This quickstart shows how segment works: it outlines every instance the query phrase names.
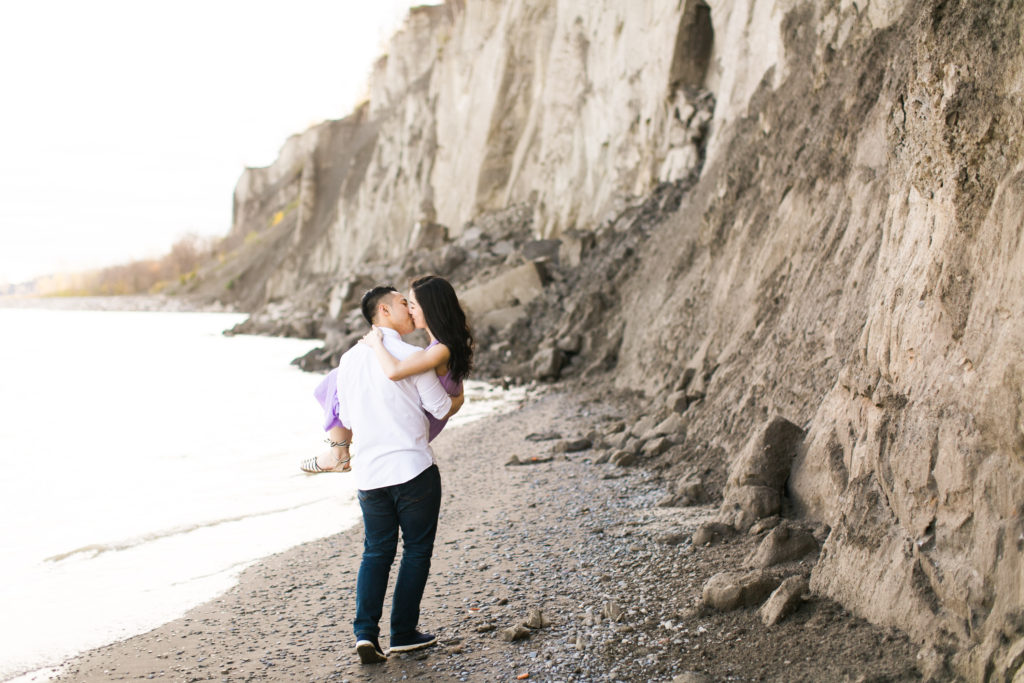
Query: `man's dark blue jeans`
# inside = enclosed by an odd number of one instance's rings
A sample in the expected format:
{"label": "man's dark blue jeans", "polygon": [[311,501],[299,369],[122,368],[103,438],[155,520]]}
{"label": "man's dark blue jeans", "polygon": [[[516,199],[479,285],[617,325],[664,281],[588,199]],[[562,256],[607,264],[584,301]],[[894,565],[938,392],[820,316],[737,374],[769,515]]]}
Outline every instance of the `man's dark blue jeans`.
{"label": "man's dark blue jeans", "polygon": [[399,528],[403,538],[403,553],[393,595],[390,636],[412,634],[418,625],[421,600],[429,572],[441,500],[441,481],[437,465],[432,465],[413,479],[402,484],[357,492],[364,523],[364,548],[357,583],[354,631],[357,639],[368,639],[380,636],[379,624],[391,566],[396,554]]}

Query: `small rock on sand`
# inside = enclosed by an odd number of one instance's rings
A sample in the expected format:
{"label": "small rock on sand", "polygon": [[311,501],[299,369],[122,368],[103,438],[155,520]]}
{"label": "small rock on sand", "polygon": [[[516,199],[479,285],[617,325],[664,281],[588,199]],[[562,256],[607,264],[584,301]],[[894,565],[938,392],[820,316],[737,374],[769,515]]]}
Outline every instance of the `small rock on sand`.
{"label": "small rock on sand", "polygon": [[763,600],[780,584],[780,581],[761,569],[749,572],[725,572],[714,575],[704,586],[702,597],[705,604],[713,608],[726,611],[755,605]]}
{"label": "small rock on sand", "polygon": [[778,623],[786,616],[794,611],[799,605],[802,600],[802,595],[808,591],[808,582],[803,576],[791,576],[784,581],[771,595],[758,611],[765,626],[773,626]]}
{"label": "small rock on sand", "polygon": [[499,635],[501,639],[508,642],[512,642],[529,638],[531,631],[523,625],[518,624],[516,625],[499,631]]}

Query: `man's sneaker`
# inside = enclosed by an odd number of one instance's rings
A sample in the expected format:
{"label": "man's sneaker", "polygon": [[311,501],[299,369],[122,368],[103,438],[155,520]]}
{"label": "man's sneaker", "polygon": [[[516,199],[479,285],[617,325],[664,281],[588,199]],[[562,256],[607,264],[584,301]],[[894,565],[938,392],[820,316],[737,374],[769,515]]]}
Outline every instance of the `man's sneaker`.
{"label": "man's sneaker", "polygon": [[377,636],[369,639],[363,638],[357,640],[356,649],[362,664],[370,664],[386,662],[387,658],[381,648]]}
{"label": "man's sneaker", "polygon": [[405,652],[430,646],[437,643],[437,639],[434,635],[415,631],[410,634],[400,636],[396,635],[392,636],[390,640],[390,652]]}

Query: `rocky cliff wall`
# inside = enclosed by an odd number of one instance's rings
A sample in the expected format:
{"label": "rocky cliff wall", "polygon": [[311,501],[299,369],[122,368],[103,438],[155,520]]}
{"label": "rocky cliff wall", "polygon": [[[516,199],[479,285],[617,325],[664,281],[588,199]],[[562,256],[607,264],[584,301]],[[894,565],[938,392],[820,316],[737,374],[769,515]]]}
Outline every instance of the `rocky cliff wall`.
{"label": "rocky cliff wall", "polygon": [[[455,237],[474,216],[518,204],[529,205],[538,236],[556,236],[570,228],[590,228],[623,208],[622,197],[647,193],[660,181],[680,179],[699,166],[711,103],[702,87],[712,45],[710,16],[705,3],[648,1],[634,3],[533,0],[484,1],[415,8],[371,76],[370,100],[338,141],[321,139],[335,124],[324,124],[290,140],[271,168],[246,170],[236,190],[233,233],[240,239],[300,202],[301,178],[307,178],[306,201],[317,207],[313,222],[326,225],[312,255],[286,259],[268,280],[266,300],[278,299],[299,276],[330,275],[374,259],[401,257],[407,250],[416,224],[441,224]],[[334,178],[324,179],[325,165],[345,177],[345,192],[338,196]],[[333,150],[328,158],[312,161],[318,151]]]}
{"label": "rocky cliff wall", "polygon": [[937,679],[1016,680],[1024,669],[1024,252],[1024,203],[1022,5],[1013,2],[782,0],[599,2],[518,0],[469,2],[415,10],[376,68],[369,103],[345,120],[324,124],[290,141],[273,167],[248,171],[236,194],[235,239],[257,243],[250,256],[222,266],[273,331],[279,306],[300,310],[329,339],[322,361],[335,359],[359,326],[345,323],[360,282],[432,269],[454,279],[471,302],[494,302],[494,311],[476,311],[480,372],[517,377],[578,376],[644,394],[643,424],[663,419],[668,395],[683,433],[671,448],[637,451],[666,476],[701,477],[734,525],[738,462],[757,445],[763,426],[787,419],[795,443],[782,512],[823,522],[831,529],[811,578],[811,588],[875,622],[904,629],[923,644],[922,668]]}
{"label": "rocky cliff wall", "polygon": [[787,487],[795,509],[832,526],[810,586],[877,623],[896,625],[927,644],[924,668],[943,679],[954,672],[971,680],[1018,680],[1024,655],[1024,346],[1024,183],[1021,31],[1024,7],[1010,3],[906,3],[880,17],[856,3],[795,4],[780,20],[783,58],[768,71],[742,111],[718,128],[700,182],[678,213],[655,232],[640,258],[646,268],[626,285],[624,332],[616,378],[621,387],[642,386],[652,396],[683,388],[703,400],[688,411],[687,450],[676,464],[684,471],[709,450],[732,462],[758,425],[778,415],[808,429]]}

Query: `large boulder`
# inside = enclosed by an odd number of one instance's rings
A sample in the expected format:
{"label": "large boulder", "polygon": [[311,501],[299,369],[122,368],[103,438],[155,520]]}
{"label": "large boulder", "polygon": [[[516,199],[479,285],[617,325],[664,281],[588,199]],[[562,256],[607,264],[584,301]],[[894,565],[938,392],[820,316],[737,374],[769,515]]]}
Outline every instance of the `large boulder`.
{"label": "large boulder", "polygon": [[459,295],[460,302],[467,311],[470,318],[474,320],[492,310],[508,308],[528,303],[542,294],[544,288],[541,274],[536,264],[530,262],[503,272],[483,283],[466,290]]}
{"label": "large boulder", "polygon": [[810,532],[788,523],[782,523],[767,534],[758,547],[747,559],[747,565],[763,568],[799,559],[818,550],[818,542]]}
{"label": "large boulder", "polygon": [[774,417],[749,443],[732,465],[723,496],[724,500],[720,509],[719,520],[731,524],[739,530],[746,531],[759,519],[781,512],[784,489],[792,463],[803,440],[804,430],[782,417]]}

